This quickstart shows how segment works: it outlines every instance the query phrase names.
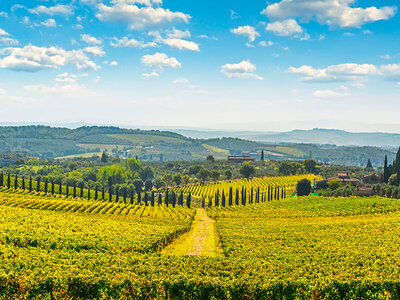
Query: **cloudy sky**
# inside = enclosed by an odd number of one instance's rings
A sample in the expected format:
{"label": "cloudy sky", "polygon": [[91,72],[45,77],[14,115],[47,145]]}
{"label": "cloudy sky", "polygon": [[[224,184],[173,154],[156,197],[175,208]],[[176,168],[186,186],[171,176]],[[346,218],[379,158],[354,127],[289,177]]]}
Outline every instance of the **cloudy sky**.
{"label": "cloudy sky", "polygon": [[400,71],[400,19],[396,0],[280,0],[264,1],[212,0],[194,1],[172,0],[1,0],[0,5],[0,122],[83,122],[97,124],[123,124],[135,126],[154,126],[257,130],[286,130],[296,127],[301,128],[326,127],[353,130],[378,130],[399,131]]}

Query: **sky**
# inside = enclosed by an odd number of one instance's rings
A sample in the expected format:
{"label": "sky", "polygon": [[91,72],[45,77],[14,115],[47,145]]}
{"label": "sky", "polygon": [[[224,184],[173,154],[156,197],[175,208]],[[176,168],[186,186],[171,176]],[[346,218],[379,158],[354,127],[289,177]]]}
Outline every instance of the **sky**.
{"label": "sky", "polygon": [[0,122],[47,123],[77,123],[135,126],[139,127],[200,128],[234,130],[283,131],[298,128],[305,129],[318,127],[343,129],[351,131],[377,131],[400,132],[399,108],[400,82],[400,18],[396,0],[283,0],[263,1],[211,0],[195,1],[171,0],[1,0],[0,5]]}

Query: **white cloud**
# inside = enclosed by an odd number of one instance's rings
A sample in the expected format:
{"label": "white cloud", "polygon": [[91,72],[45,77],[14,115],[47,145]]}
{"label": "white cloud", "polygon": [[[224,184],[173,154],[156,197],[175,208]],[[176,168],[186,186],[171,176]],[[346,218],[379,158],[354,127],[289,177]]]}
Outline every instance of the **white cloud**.
{"label": "white cloud", "polygon": [[300,18],[300,20],[306,22],[312,20],[316,20],[321,24],[325,24],[331,26],[338,26],[342,28],[351,27],[359,27],[364,24],[381,20],[387,20],[391,18],[396,14],[397,8],[394,6],[388,7],[388,6],[379,8],[373,7],[359,8],[361,7],[350,7],[350,5],[354,4],[356,0],[281,0],[280,2],[269,5],[261,12],[273,20],[284,20],[290,18]]}
{"label": "white cloud", "polygon": [[40,23],[42,26],[49,27],[56,27],[57,25],[55,20],[53,19],[48,19]]}
{"label": "white cloud", "polygon": [[302,76],[302,81],[309,82],[327,82],[348,81],[359,80],[366,77],[370,75],[375,75],[379,73],[378,69],[375,65],[367,64],[363,64],[345,63],[347,64],[331,65],[326,68],[316,69],[310,66],[305,65],[298,68],[291,67],[288,71],[290,73]]}
{"label": "white cloud", "polygon": [[184,38],[189,38],[191,35],[189,30],[182,31],[174,28],[174,29],[168,32],[167,35],[168,38],[175,38],[179,39]]}
{"label": "white cloud", "polygon": [[82,34],[81,36],[81,40],[88,44],[93,45],[98,45],[102,44],[102,42],[96,38],[88,34]]}
{"label": "white cloud", "polygon": [[66,72],[67,73],[63,73],[58,75],[57,76],[55,80],[55,81],[59,83],[65,83],[70,84],[75,83],[78,78],[87,77],[88,75],[87,73],[76,75],[78,74],[70,74]]}
{"label": "white cloud", "polygon": [[0,17],[8,18],[8,14],[5,12],[0,12]]}
{"label": "white cloud", "polygon": [[288,19],[281,22],[280,21],[276,21],[268,24],[266,28],[267,31],[271,32],[276,35],[281,36],[291,36],[297,34],[304,32],[303,31],[302,27],[298,24],[296,20],[292,19]]}
{"label": "white cloud", "polygon": [[19,41],[18,40],[7,37],[0,37],[0,41],[3,45],[8,46],[15,46],[19,45]]}
{"label": "white cloud", "polygon": [[210,37],[206,35],[202,34],[204,35],[200,35],[197,37],[204,39],[214,40],[216,41],[219,39],[215,37]]}
{"label": "white cloud", "polygon": [[392,57],[388,54],[380,56],[380,58],[387,60],[390,60],[391,58]]}
{"label": "white cloud", "polygon": [[108,64],[111,66],[118,66],[118,62],[116,61],[112,61]]}
{"label": "white cloud", "polygon": [[150,72],[152,73],[144,73],[141,75],[145,78],[158,77],[160,76],[159,73],[155,72]]}
{"label": "white cloud", "polygon": [[6,95],[7,93],[5,89],[0,88],[0,95]]}
{"label": "white cloud", "polygon": [[262,41],[258,43],[260,44],[259,45],[263,47],[267,47],[267,46],[269,47],[275,44],[271,41]]}
{"label": "white cloud", "polygon": [[92,69],[96,70],[100,68],[87,57],[83,50],[74,50],[68,51],[58,47],[39,47],[31,45],[27,45],[22,48],[5,48],[0,51],[0,55],[6,57],[0,58],[0,68],[3,68],[18,71],[35,72],[40,70],[51,69],[58,69],[68,64],[74,65],[78,70],[87,69]]}
{"label": "white cloud", "polygon": [[54,16],[55,15],[64,15],[66,16],[73,15],[73,7],[69,5],[68,5],[56,4],[58,5],[47,7],[40,5],[33,9],[29,9],[29,12],[34,14],[41,15],[43,14],[48,15]]}
{"label": "white cloud", "polygon": [[221,67],[221,72],[230,78],[253,78],[258,80],[262,80],[263,78],[255,73],[256,69],[256,66],[249,61],[248,60],[244,60],[239,63],[235,64],[226,64]]}
{"label": "white cloud", "polygon": [[6,31],[0,28],[0,36],[7,35],[9,35]]}
{"label": "white cloud", "polygon": [[152,27],[157,27],[176,22],[183,22],[187,23],[191,17],[188,15],[181,12],[173,12],[168,9],[164,9],[160,7],[155,8],[150,6],[140,7],[136,5],[132,5],[123,3],[116,3],[112,6],[107,6],[103,4],[99,4],[96,17],[102,21],[107,22],[118,22],[127,23],[132,30],[139,30]]}
{"label": "white cloud", "polygon": [[180,50],[184,50],[199,51],[199,46],[198,44],[194,42],[181,39],[173,38],[168,38],[163,40],[163,43],[173,48],[176,48]]}
{"label": "white cloud", "polygon": [[181,64],[177,59],[173,57],[169,57],[164,53],[158,53],[158,52],[153,55],[146,55],[142,57],[141,62],[144,66],[150,67],[156,70],[162,71],[166,68],[180,68]]}
{"label": "white cloud", "polygon": [[69,94],[73,93],[78,94],[84,89],[81,85],[75,84],[69,84],[61,85],[57,84],[53,86],[46,86],[42,84],[38,84],[40,85],[28,85],[24,87],[25,90],[32,93],[49,94]]}
{"label": "white cloud", "polygon": [[253,27],[248,25],[244,26],[240,26],[234,29],[231,29],[231,32],[237,35],[247,36],[249,43],[254,42],[256,38],[257,37],[261,35],[256,31],[257,30]]}
{"label": "white cloud", "polygon": [[180,84],[189,83],[189,80],[186,78],[181,77],[176,79],[172,82],[175,84]]}
{"label": "white cloud", "polygon": [[310,66],[305,65],[298,68],[290,67],[287,72],[301,76],[301,80],[305,82],[342,82],[351,81],[362,86],[364,81],[365,81],[371,76],[381,76],[390,81],[400,81],[400,64],[390,64],[377,66],[372,64],[363,64],[347,63],[345,64],[333,65],[323,68],[316,69]]}
{"label": "white cloud", "polygon": [[94,56],[104,56],[105,54],[105,53],[102,47],[94,46],[90,46],[92,47],[88,47],[84,48],[84,51],[88,53],[93,55]]}
{"label": "white cloud", "polygon": [[313,92],[312,96],[315,98],[323,99],[330,98],[340,98],[349,96],[350,94],[345,91],[339,91],[327,89],[325,90],[317,90]]}
{"label": "white cloud", "polygon": [[230,16],[232,20],[235,19],[241,18],[240,17],[240,15],[233,10],[231,8],[230,12]]}
{"label": "white cloud", "polygon": [[146,43],[142,41],[137,41],[137,40],[133,38],[129,39],[127,37],[123,37],[123,38],[118,40],[117,38],[113,38],[114,42],[112,42],[111,40],[110,45],[116,48],[119,47],[124,47],[141,48],[154,47],[158,45],[154,42],[150,42]]}

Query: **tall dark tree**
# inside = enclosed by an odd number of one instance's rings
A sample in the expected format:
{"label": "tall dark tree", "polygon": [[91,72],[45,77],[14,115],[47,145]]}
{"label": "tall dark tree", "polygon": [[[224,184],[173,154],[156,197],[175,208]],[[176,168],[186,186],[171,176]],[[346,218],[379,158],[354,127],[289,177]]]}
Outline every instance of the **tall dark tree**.
{"label": "tall dark tree", "polygon": [[119,201],[119,187],[117,186],[115,191],[116,197],[116,203],[120,202]]}
{"label": "tall dark tree", "polygon": [[87,197],[89,201],[91,197],[91,192],[90,187],[88,187],[87,192]]}
{"label": "tall dark tree", "polygon": [[32,177],[30,177],[29,184],[29,192],[32,192]]}
{"label": "tall dark tree", "polygon": [[21,186],[24,191],[25,189],[25,178],[26,177],[22,176],[22,181]]}
{"label": "tall dark tree", "polygon": [[383,174],[383,181],[384,183],[388,183],[388,180],[390,176],[389,174],[388,161],[387,155],[385,155],[384,167]]}
{"label": "tall dark tree", "polygon": [[158,205],[161,206],[162,204],[162,193],[159,193],[158,196]]}
{"label": "tall dark tree", "polygon": [[67,182],[66,189],[66,196],[68,199],[69,195],[69,185]]}
{"label": "tall dark tree", "polygon": [[11,187],[11,176],[12,175],[8,174],[7,181],[7,188],[10,189]]}
{"label": "tall dark tree", "polygon": [[226,192],[222,191],[222,196],[221,201],[222,207],[225,207],[226,205],[226,200],[225,193]]}
{"label": "tall dark tree", "polygon": [[44,183],[44,193],[47,194],[48,190],[48,180],[49,179],[45,178]]}
{"label": "tall dark tree", "polygon": [[17,189],[18,187],[18,175],[15,175],[14,182],[14,189]]}
{"label": "tall dark tree", "polygon": [[134,189],[132,186],[130,189],[130,204],[133,205],[134,201]]}
{"label": "tall dark tree", "polygon": [[262,150],[261,153],[261,161],[264,161],[264,150]]}
{"label": "tall dark tree", "polygon": [[307,179],[301,179],[297,184],[297,188],[296,188],[298,197],[299,196],[308,196],[311,192],[311,182]]}
{"label": "tall dark tree", "polygon": [[167,187],[165,195],[165,204],[168,208],[169,203],[169,199],[168,194],[169,192]]}
{"label": "tall dark tree", "polygon": [[39,177],[37,180],[37,189],[36,187],[37,192],[40,192],[40,184],[41,182]]}
{"label": "tall dark tree", "polygon": [[144,192],[144,200],[145,206],[148,206],[148,193],[146,192]]}
{"label": "tall dark tree", "polygon": [[108,156],[105,152],[104,150],[101,157],[101,162],[103,163],[107,163],[108,161]]}
{"label": "tall dark tree", "polygon": [[369,158],[366,166],[366,169],[371,170],[373,169],[373,167],[370,159]]}
{"label": "tall dark tree", "polygon": [[235,205],[238,206],[239,206],[239,190],[237,187],[235,195]]}
{"label": "tall dark tree", "polygon": [[109,198],[109,202],[112,202],[112,196],[113,190],[112,185],[109,185],[108,190]]}
{"label": "tall dark tree", "polygon": [[127,191],[126,187],[124,187],[123,194],[123,200],[124,204],[127,204]]}
{"label": "tall dark tree", "polygon": [[80,198],[83,198],[84,194],[84,184],[82,181],[80,184]]}
{"label": "tall dark tree", "polygon": [[95,190],[95,195],[94,199],[97,200],[98,200],[98,186],[96,183]]}
{"label": "tall dark tree", "polygon": [[51,182],[51,194],[54,195],[55,189],[54,190],[55,187],[54,178]]}
{"label": "tall dark tree", "polygon": [[[189,191],[186,201],[187,207],[190,208],[191,206],[191,195],[190,191]],[[203,202],[204,204],[204,200],[203,198]]]}
{"label": "tall dark tree", "polygon": [[231,206],[233,205],[233,191],[232,187],[230,187],[229,192],[228,205]]}
{"label": "tall dark tree", "polygon": [[155,195],[153,190],[151,193],[151,206],[154,207],[155,201]]}

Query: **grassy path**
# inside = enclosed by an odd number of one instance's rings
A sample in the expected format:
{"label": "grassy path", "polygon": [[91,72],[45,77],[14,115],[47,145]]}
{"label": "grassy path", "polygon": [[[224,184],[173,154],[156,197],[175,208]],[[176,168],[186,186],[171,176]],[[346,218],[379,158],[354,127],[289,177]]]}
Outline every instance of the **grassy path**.
{"label": "grassy path", "polygon": [[218,238],[216,232],[215,221],[207,216],[204,209],[197,209],[193,222],[191,230],[178,238],[172,243],[163,249],[162,253],[174,255],[200,255],[214,257],[222,255],[222,250],[219,246]]}

